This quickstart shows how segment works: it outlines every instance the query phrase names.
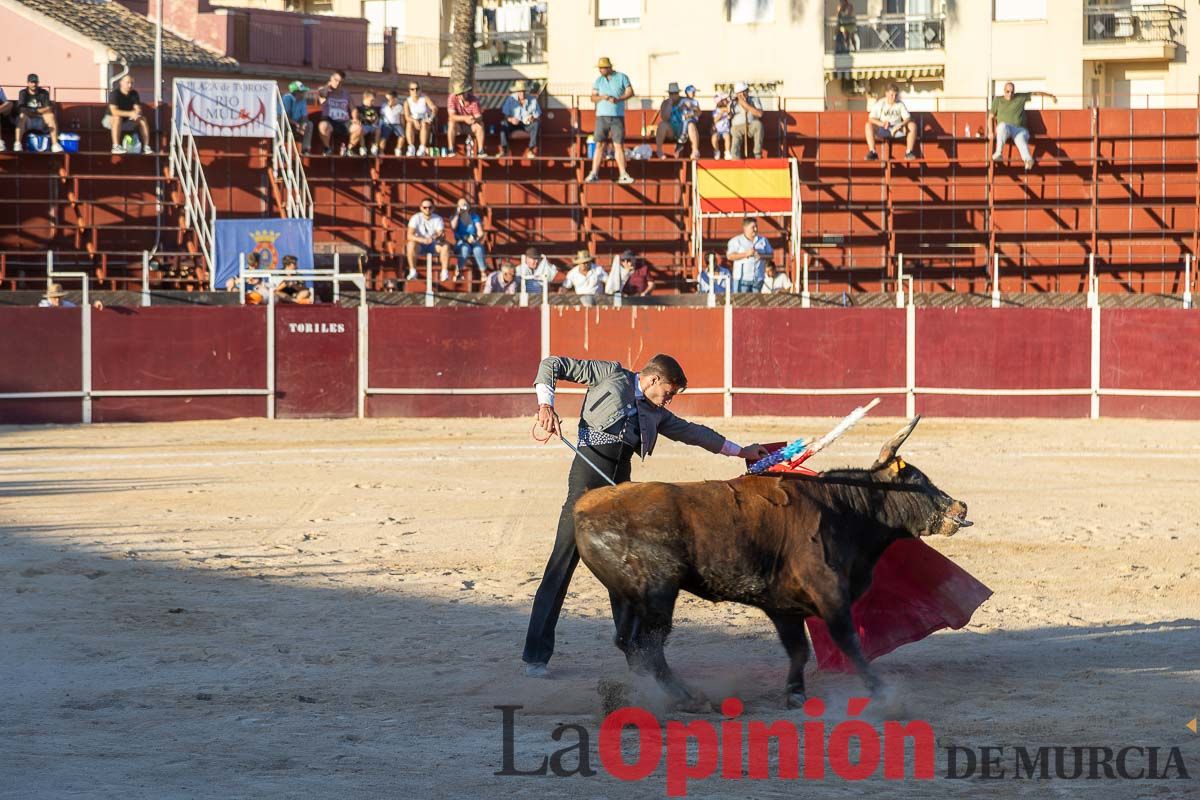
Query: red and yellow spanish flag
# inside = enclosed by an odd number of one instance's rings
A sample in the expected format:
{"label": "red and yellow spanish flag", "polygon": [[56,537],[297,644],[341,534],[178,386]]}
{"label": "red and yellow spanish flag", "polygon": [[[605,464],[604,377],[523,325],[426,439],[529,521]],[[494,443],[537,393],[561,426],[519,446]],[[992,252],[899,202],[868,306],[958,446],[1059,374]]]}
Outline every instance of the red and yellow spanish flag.
{"label": "red and yellow spanish flag", "polygon": [[696,167],[696,182],[701,214],[783,214],[792,211],[792,190],[789,159],[759,159],[755,160],[699,160]]}

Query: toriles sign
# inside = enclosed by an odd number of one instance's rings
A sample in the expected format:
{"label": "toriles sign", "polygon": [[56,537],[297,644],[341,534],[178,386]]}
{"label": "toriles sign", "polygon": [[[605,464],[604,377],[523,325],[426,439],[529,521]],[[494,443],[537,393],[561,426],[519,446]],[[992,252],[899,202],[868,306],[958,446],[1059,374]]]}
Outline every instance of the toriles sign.
{"label": "toriles sign", "polygon": [[263,81],[177,78],[174,82],[174,123],[181,133],[190,133],[194,136],[213,136],[270,138],[274,136],[274,111],[278,95],[276,84],[272,81]]}

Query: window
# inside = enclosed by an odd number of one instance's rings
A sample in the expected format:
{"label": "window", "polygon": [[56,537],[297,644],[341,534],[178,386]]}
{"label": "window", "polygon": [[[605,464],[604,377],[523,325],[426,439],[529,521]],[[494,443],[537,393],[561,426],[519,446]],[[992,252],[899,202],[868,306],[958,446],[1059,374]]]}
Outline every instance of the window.
{"label": "window", "polygon": [[775,0],[729,0],[729,22],[736,24],[745,24],[768,23],[775,22]]}
{"label": "window", "polygon": [[366,0],[363,4],[363,16],[368,22],[368,42],[373,43],[382,43],[384,39],[384,31],[388,28],[395,28],[398,40],[403,40],[405,32],[405,0]]}
{"label": "window", "polygon": [[995,0],[994,17],[996,21],[1046,20],[1047,0]]}
{"label": "window", "polygon": [[597,0],[597,25],[604,27],[636,27],[640,25],[642,0]]}

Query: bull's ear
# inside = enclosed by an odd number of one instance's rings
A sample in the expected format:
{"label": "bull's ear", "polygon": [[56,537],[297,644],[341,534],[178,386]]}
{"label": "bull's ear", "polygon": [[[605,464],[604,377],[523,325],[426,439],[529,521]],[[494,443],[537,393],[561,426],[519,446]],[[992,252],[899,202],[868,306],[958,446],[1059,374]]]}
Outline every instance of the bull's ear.
{"label": "bull's ear", "polygon": [[896,455],[899,449],[915,428],[921,417],[917,415],[910,420],[906,425],[883,446],[875,464],[869,469],[872,471],[880,469],[888,465]]}

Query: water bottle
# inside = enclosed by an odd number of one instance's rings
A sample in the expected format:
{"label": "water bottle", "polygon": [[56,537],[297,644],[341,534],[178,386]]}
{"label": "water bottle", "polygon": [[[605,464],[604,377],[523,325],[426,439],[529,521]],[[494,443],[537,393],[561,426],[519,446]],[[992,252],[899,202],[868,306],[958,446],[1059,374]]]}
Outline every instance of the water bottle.
{"label": "water bottle", "polygon": [[969,123],[964,123],[964,138],[971,138],[972,134],[971,127]]}
{"label": "water bottle", "polygon": [[596,145],[594,135],[588,135],[586,140],[587,148],[587,157],[590,159],[594,157]]}

